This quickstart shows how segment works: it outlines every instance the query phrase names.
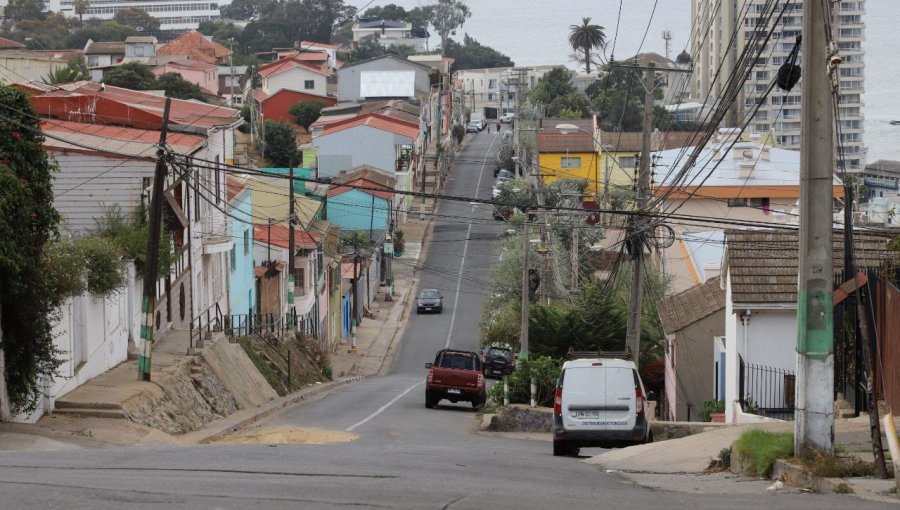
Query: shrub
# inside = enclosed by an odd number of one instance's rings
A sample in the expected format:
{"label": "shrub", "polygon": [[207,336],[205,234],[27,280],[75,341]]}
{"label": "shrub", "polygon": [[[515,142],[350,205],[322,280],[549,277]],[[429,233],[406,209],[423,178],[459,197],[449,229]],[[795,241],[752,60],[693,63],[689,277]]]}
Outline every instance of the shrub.
{"label": "shrub", "polygon": [[113,293],[125,284],[125,262],[120,255],[120,249],[113,240],[101,237],[87,237],[76,240],[75,244],[85,265],[85,270],[86,289],[91,293],[98,296],[107,296]]}
{"label": "shrub", "polygon": [[294,118],[297,124],[303,127],[308,133],[310,125],[320,118],[320,112],[326,106],[323,102],[316,100],[299,102],[291,106],[288,111]]}
{"label": "shrub", "polygon": [[[536,384],[536,391],[535,398],[537,405],[551,407],[553,402],[556,384],[564,361],[544,356],[533,359],[519,359],[516,370],[508,377],[510,403],[530,403],[530,386],[532,377]],[[503,402],[503,384],[495,384],[490,391],[490,397],[496,402]]]}
{"label": "shrub", "polygon": [[734,447],[741,459],[741,464],[744,468],[745,473],[754,476],[767,476],[771,470],[772,466],[777,459],[792,457],[794,452],[794,437],[792,433],[775,433],[758,430],[750,430],[743,433],[739,439],[734,443]]}
{"label": "shrub", "polygon": [[711,400],[703,402],[703,408],[699,414],[701,421],[707,422],[711,422],[711,414],[716,413],[721,413],[725,412],[725,401],[717,401]]}
{"label": "shrub", "polygon": [[458,144],[462,142],[465,136],[465,130],[464,126],[460,125],[454,125],[452,128],[452,135]]}

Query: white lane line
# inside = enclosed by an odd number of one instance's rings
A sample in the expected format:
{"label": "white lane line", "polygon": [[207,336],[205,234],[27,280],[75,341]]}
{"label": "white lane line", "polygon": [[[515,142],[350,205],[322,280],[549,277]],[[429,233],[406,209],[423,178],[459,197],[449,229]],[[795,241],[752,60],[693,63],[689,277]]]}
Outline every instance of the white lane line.
{"label": "white lane line", "polygon": [[[468,223],[468,227],[461,260],[460,265],[456,290],[454,298],[453,309],[444,348],[449,348],[450,343],[452,336],[457,312],[462,280],[472,227],[472,219]],[[496,136],[491,142],[485,153],[485,154],[476,185],[475,196],[477,198],[480,188],[484,169],[487,161],[488,155],[496,139]],[[475,211],[475,204],[471,208]]]}
{"label": "white lane line", "polygon": [[353,425],[344,430],[347,432],[351,432],[358,427],[368,422],[383,412],[415,388],[424,382],[420,381],[411,386],[370,415]]}

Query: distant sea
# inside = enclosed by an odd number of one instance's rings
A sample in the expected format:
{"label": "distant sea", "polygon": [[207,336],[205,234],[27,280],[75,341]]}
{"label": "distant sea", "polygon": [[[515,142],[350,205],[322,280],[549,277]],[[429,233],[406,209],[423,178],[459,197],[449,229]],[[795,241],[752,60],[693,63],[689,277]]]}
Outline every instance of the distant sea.
{"label": "distant sea", "polygon": [[[604,26],[610,50],[619,60],[646,50],[665,55],[666,46],[662,36],[663,31],[671,31],[670,58],[674,59],[681,51],[687,48],[691,24],[690,0],[624,0],[616,31],[619,0],[468,0],[473,15],[458,32],[456,38],[461,40],[463,32],[510,56],[517,65],[565,64],[573,68],[578,65],[569,59],[572,52],[567,40],[570,25],[580,23],[582,17],[592,17],[592,22]],[[868,161],[879,159],[900,159],[900,126],[890,126],[889,120],[900,120],[900,58],[897,53],[900,42],[900,33],[894,24],[900,17],[900,0],[866,0],[866,49],[865,143],[868,148]],[[432,2],[421,0],[377,0],[372,5],[397,4],[407,9]],[[348,0],[348,4],[362,7],[369,0]],[[431,44],[439,44],[438,37],[432,36]],[[657,7],[651,19],[654,3]]]}

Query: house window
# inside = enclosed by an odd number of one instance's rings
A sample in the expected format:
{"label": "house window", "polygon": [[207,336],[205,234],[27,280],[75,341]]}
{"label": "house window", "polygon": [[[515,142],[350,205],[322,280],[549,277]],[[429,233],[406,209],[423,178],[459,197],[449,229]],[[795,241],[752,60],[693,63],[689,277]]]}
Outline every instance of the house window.
{"label": "house window", "polygon": [[746,207],[747,205],[747,199],[745,198],[729,198],[727,202],[729,208],[730,207]]}
{"label": "house window", "polygon": [[304,82],[304,86],[305,90],[311,90],[315,88],[314,80],[305,80]]}
{"label": "house window", "polygon": [[560,161],[561,161],[560,168],[567,169],[581,169],[581,157],[562,157]]}
{"label": "house window", "polygon": [[626,157],[619,157],[618,162],[619,166],[623,168],[635,168],[636,164],[636,158],[632,156],[628,156]]}
{"label": "house window", "polygon": [[770,198],[752,198],[748,200],[748,206],[753,208],[762,209],[765,211],[768,211],[770,204]]}
{"label": "house window", "polygon": [[487,100],[489,101],[493,101],[494,99],[494,94],[492,93],[488,93],[487,96]]}
{"label": "house window", "polygon": [[249,234],[250,230],[246,228],[243,235],[243,239],[244,255],[249,255],[250,249],[250,238]]}
{"label": "house window", "polygon": [[295,271],[295,279],[294,277],[295,284],[295,288],[299,289],[299,295],[306,295],[305,274],[305,268],[296,268]]}
{"label": "house window", "polygon": [[231,272],[235,272],[236,268],[237,245],[233,245],[231,250],[230,251],[230,258],[229,260]]}
{"label": "house window", "polygon": [[488,89],[496,89],[497,87],[497,80],[495,79],[489,79]]}

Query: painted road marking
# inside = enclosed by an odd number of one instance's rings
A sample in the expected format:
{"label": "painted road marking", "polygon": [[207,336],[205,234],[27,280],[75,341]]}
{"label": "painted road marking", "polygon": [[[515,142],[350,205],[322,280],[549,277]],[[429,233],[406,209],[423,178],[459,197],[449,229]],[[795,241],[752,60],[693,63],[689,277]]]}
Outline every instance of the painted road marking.
{"label": "painted road marking", "polygon": [[347,432],[351,432],[358,427],[368,422],[383,412],[415,388],[424,382],[420,381],[411,386],[370,415],[353,425],[344,430]]}

